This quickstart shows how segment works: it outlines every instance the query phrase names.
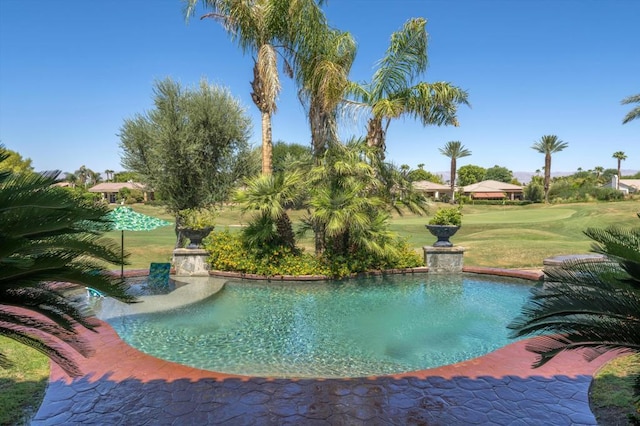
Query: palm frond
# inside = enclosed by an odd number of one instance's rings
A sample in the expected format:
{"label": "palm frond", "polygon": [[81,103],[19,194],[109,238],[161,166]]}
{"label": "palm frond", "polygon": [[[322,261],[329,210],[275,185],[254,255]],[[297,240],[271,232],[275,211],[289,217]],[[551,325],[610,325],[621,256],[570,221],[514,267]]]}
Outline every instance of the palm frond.
{"label": "palm frond", "polygon": [[521,310],[521,314],[508,326],[512,331],[512,337],[538,336],[528,344],[527,349],[539,355],[533,366],[543,365],[562,351],[584,349],[586,358],[592,359],[607,351],[615,350],[640,352],[640,282],[639,278],[640,264],[640,229],[613,226],[606,228],[589,228],[584,233],[593,240],[592,251],[601,254],[603,258],[579,259],[567,260],[558,266],[545,269],[545,284],[533,289],[530,297]]}
{"label": "palm frond", "polygon": [[[120,264],[120,248],[115,242],[103,239],[101,234],[110,228],[106,206],[87,204],[74,198],[69,191],[51,186],[57,181],[57,173],[40,174],[32,173],[0,173],[0,333],[33,347],[60,363],[70,374],[79,374],[72,357],[67,355],[67,349],[56,346],[46,338],[34,337],[30,330],[66,343],[67,347],[83,355],[88,353],[74,329],[78,325],[92,330],[96,325],[85,310],[77,307],[60,292],[57,282],[87,285],[125,302],[133,302],[134,298],[127,294],[125,285],[106,270],[106,264]],[[32,316],[15,314],[11,307],[26,308]],[[4,148],[0,145],[0,162],[5,158]]]}

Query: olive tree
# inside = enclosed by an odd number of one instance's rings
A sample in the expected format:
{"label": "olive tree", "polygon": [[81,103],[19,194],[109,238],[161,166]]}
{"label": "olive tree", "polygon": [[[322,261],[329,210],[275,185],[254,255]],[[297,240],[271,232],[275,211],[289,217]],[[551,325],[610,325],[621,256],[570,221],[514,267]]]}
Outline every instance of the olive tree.
{"label": "olive tree", "polygon": [[154,91],[154,109],[125,120],[120,132],[121,146],[123,152],[121,160],[122,166],[140,175],[142,180],[153,188],[167,205],[168,210],[174,213],[184,209],[197,208],[226,200],[235,184],[243,177],[257,172],[254,168],[248,142],[251,129],[250,120],[241,104],[224,88],[202,81],[198,88],[184,88],[168,78],[155,84]]}

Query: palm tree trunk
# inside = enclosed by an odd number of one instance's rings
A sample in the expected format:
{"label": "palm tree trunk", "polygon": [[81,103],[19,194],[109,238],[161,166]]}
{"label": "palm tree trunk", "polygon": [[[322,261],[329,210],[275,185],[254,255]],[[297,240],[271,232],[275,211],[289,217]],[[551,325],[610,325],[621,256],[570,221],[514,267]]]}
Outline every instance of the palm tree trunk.
{"label": "palm tree trunk", "polygon": [[450,176],[451,198],[450,204],[454,204],[455,202],[455,183],[457,166],[457,162],[455,157],[451,158]]}
{"label": "palm tree trunk", "polygon": [[546,205],[549,202],[548,197],[550,186],[551,161],[551,156],[548,152],[545,157],[545,165],[544,188],[544,193],[545,201]]}
{"label": "palm tree trunk", "polygon": [[261,114],[262,122],[262,174],[267,175],[272,174],[272,152],[273,148],[272,141],[272,133],[271,114],[263,110]]}
{"label": "palm tree trunk", "polygon": [[385,142],[384,144],[385,136],[385,132],[382,126],[382,120],[378,118],[372,118],[368,120],[367,136],[366,138],[368,146],[377,148],[377,154],[380,160],[384,160],[385,156]]}

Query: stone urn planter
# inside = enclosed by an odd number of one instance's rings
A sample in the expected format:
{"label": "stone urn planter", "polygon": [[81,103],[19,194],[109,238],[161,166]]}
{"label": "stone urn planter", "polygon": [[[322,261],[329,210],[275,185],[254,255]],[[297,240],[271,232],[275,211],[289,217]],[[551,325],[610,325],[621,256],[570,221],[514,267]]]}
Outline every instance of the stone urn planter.
{"label": "stone urn planter", "polygon": [[179,230],[182,234],[182,235],[190,240],[190,244],[186,248],[190,249],[194,249],[201,248],[202,240],[211,233],[214,227],[208,227],[199,229],[185,228],[180,228]]}
{"label": "stone urn planter", "polygon": [[451,247],[454,245],[448,239],[455,234],[460,227],[461,226],[449,225],[433,225],[429,224],[425,225],[431,234],[437,237],[437,241],[432,245],[435,247]]}

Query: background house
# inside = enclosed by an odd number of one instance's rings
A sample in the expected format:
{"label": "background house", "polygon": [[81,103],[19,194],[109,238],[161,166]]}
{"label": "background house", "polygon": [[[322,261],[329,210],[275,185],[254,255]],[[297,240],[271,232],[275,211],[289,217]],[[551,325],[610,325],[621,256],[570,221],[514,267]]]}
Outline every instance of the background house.
{"label": "background house", "polygon": [[154,199],[154,195],[153,191],[149,190],[144,184],[135,182],[103,182],[105,183],[100,183],[88,189],[89,192],[100,193],[102,194],[102,199],[106,200],[109,203],[116,203],[121,201],[118,196],[119,191],[124,188],[140,191],[143,193],[144,201],[150,201]]}
{"label": "background house", "polygon": [[635,193],[640,191],[640,179],[620,179],[618,183],[618,175],[613,175],[611,181],[607,184],[603,185],[604,187],[608,187],[622,191],[626,195]]}
{"label": "background house", "polygon": [[424,194],[428,198],[432,198],[438,200],[442,195],[446,195],[451,196],[451,190],[450,186],[445,185],[436,183],[429,181],[424,180],[422,181],[417,181],[413,182],[414,189]]}
{"label": "background house", "polygon": [[487,180],[469,185],[463,187],[463,192],[465,196],[469,196],[473,199],[490,200],[500,200],[504,199],[513,200],[522,200],[524,196],[522,186],[512,184],[493,180]]}

